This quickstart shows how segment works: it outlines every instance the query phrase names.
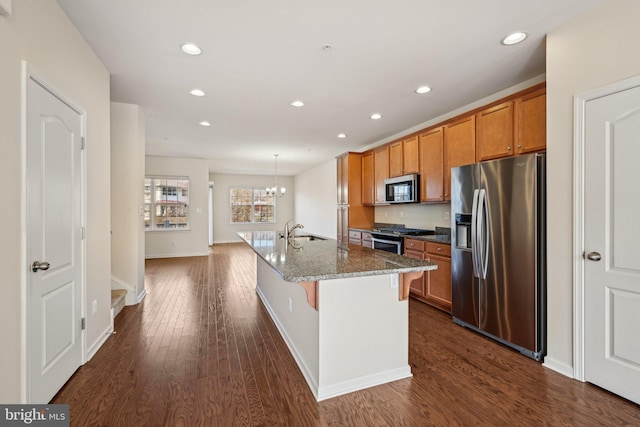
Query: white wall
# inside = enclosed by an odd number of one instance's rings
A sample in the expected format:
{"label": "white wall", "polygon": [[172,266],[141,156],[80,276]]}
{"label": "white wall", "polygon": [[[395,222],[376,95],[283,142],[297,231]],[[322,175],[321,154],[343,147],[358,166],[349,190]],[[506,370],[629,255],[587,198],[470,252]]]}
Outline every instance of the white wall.
{"label": "white wall", "polygon": [[336,239],[337,235],[337,213],[336,209],[337,187],[336,160],[333,159],[312,169],[299,174],[295,176],[295,218],[297,222],[301,223],[305,226],[305,230],[311,233]]}
{"label": "white wall", "polygon": [[640,2],[633,0],[611,0],[550,33],[547,39],[547,133],[548,225],[548,352],[547,363],[569,375],[573,374],[573,307],[572,266],[576,255],[572,251],[573,227],[572,199],[573,192],[573,96],[632,76],[640,74],[640,56],[637,51],[640,44],[640,34],[637,30],[637,20],[640,15]]}
{"label": "white wall", "polygon": [[214,244],[219,243],[239,242],[240,238],[235,233],[239,231],[274,230],[282,230],[287,220],[294,218],[294,202],[296,190],[293,177],[285,176],[278,176],[278,185],[286,187],[286,195],[276,201],[276,224],[231,224],[230,209],[230,188],[240,186],[266,188],[274,185],[274,176],[227,174],[212,173],[209,180],[214,183],[213,196],[213,214]]}
{"label": "white wall", "polygon": [[144,294],[144,262],[145,252],[144,217],[141,211],[144,205],[144,196],[143,189],[145,174],[145,120],[141,108],[137,105],[118,103],[111,103],[111,227],[112,235],[111,256],[112,260],[111,271],[114,289],[128,289],[127,304],[137,303]]}
{"label": "white wall", "polygon": [[86,190],[86,293],[85,303],[90,306],[89,301],[98,300],[98,313],[87,317],[87,346],[94,349],[101,343],[110,325],[110,176],[109,74],[54,0],[22,0],[13,2],[13,15],[0,17],[0,139],[0,182],[4,182],[2,218],[0,225],[1,244],[0,249],[0,270],[3,274],[0,289],[0,323],[2,327],[2,350],[0,356],[0,403],[20,403],[25,397],[23,378],[26,355],[22,350],[21,333],[24,312],[27,266],[24,240],[25,216],[22,206],[24,186],[24,160],[21,153],[22,61],[27,61],[34,70],[54,87],[86,112],[86,169],[87,173]]}
{"label": "white wall", "polygon": [[444,215],[450,213],[450,203],[441,203],[437,204],[405,204],[375,207],[375,222],[382,223],[405,224],[406,227],[415,228],[428,229],[433,230],[436,226],[443,227],[451,227],[451,220]]}
{"label": "white wall", "polygon": [[161,231],[145,231],[145,258],[181,257],[186,256],[208,256],[208,165],[206,160],[200,159],[193,159],[147,156],[145,175],[150,176],[176,176],[189,178],[189,230]]}

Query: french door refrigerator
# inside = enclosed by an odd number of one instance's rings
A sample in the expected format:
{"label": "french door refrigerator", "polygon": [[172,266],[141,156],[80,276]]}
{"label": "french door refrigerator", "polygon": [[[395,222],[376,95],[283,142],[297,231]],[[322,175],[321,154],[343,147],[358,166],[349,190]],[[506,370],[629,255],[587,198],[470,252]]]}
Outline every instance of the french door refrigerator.
{"label": "french door refrigerator", "polygon": [[538,361],[542,360],[546,351],[546,311],[545,172],[545,154],[529,154],[453,168],[451,174],[452,264],[452,314],[454,322],[477,331],[513,348]]}

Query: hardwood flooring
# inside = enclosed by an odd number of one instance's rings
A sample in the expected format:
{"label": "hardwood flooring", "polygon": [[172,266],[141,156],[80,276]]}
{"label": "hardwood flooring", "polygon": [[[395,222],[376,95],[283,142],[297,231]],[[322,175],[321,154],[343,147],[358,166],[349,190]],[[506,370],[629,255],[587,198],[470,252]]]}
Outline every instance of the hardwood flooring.
{"label": "hardwood flooring", "polygon": [[114,322],[116,331],[90,361],[76,372],[51,403],[70,403],[71,424],[76,426],[386,426],[565,425],[569,426],[640,425],[640,407],[594,386],[566,378],[507,348],[452,323],[449,316],[420,302],[410,301],[410,362],[414,377],[320,402],[316,402],[287,347],[255,293],[255,254],[244,244],[215,245],[209,257],[147,260],[145,282],[148,295],[140,305],[126,307]]}

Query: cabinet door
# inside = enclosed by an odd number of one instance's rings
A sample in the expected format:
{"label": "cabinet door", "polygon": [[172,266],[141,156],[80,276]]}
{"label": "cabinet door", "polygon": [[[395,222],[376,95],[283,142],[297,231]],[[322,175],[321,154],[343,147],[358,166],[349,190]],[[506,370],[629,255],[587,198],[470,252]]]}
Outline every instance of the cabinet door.
{"label": "cabinet door", "polygon": [[345,206],[339,206],[337,209],[337,236],[336,238],[339,243],[347,244],[349,240],[349,229],[348,231],[349,223],[349,208]]}
{"label": "cabinet door", "polygon": [[419,149],[418,136],[413,136],[413,137],[403,140],[403,174],[419,173]]}
{"label": "cabinet door", "polygon": [[471,164],[475,163],[475,114],[456,121],[445,126],[444,133],[444,152],[445,156],[444,169],[444,192],[445,200],[451,200],[450,187],[450,180],[451,168],[463,165]]}
{"label": "cabinet door", "polygon": [[403,176],[403,148],[402,141],[398,141],[389,145],[389,176],[394,177]]}
{"label": "cabinet door", "polygon": [[389,178],[389,147],[385,146],[374,151],[375,189],[375,204],[386,204],[386,199],[385,195],[386,191],[384,181],[385,179]]}
{"label": "cabinet door", "polygon": [[344,156],[341,156],[336,158],[336,175],[337,181],[336,179],[337,187],[336,186],[337,193],[337,204],[342,204],[343,202],[342,185],[342,167]]}
{"label": "cabinet door", "polygon": [[[425,286],[425,274],[423,273],[420,277],[413,280],[409,280],[408,277],[410,275],[405,275],[405,280],[409,282],[408,285],[409,285],[410,293],[420,297],[424,297],[426,289]],[[424,260],[424,253],[421,251],[405,251],[405,256],[409,258]],[[407,284],[405,282],[405,287]]]}
{"label": "cabinet door", "polygon": [[518,154],[546,150],[546,89],[543,88],[522,97],[516,100],[516,124],[518,136],[516,151]]}
{"label": "cabinet door", "polygon": [[374,156],[372,151],[363,155],[362,160],[362,201],[364,205],[373,205],[375,200],[375,192],[374,169]]}
{"label": "cabinet door", "polygon": [[448,312],[451,312],[451,258],[434,255],[428,255],[428,260],[438,265],[437,270],[431,270],[427,276],[426,291],[427,300],[431,302],[435,306]]}
{"label": "cabinet door", "polygon": [[495,106],[481,112],[477,113],[476,118],[477,131],[476,154],[476,160],[481,161],[511,156],[513,155],[513,147],[515,138],[514,127],[514,104],[512,100]]}
{"label": "cabinet door", "polygon": [[443,128],[440,127],[419,135],[419,156],[420,160],[419,164],[420,178],[420,200],[424,202],[444,201],[443,186],[444,179],[443,170],[444,161],[443,156]]}

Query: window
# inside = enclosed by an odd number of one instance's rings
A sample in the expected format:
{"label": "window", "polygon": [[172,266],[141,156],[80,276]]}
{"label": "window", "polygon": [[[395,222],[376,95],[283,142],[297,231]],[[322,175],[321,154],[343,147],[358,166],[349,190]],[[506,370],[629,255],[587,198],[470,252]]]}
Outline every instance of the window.
{"label": "window", "polygon": [[275,223],[275,198],[272,196],[268,196],[265,188],[241,187],[232,187],[230,190],[230,201],[231,223]]}
{"label": "window", "polygon": [[146,177],[144,187],[144,210],[145,230],[166,230],[187,229],[189,225],[188,219],[189,197],[189,179],[185,177]]}

